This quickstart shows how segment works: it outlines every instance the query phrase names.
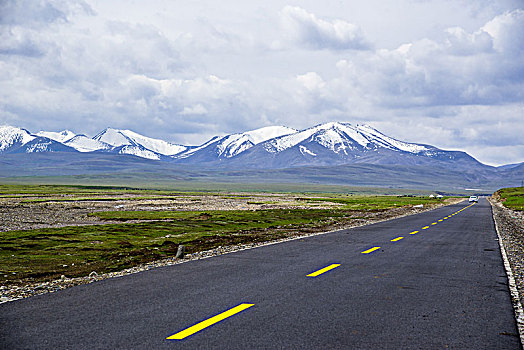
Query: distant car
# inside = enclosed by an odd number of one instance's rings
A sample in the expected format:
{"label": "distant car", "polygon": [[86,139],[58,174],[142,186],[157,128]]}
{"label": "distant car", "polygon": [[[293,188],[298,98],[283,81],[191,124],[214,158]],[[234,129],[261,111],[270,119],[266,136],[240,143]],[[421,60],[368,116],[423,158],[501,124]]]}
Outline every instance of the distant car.
{"label": "distant car", "polygon": [[479,199],[478,196],[470,196],[469,198],[469,202],[478,202]]}

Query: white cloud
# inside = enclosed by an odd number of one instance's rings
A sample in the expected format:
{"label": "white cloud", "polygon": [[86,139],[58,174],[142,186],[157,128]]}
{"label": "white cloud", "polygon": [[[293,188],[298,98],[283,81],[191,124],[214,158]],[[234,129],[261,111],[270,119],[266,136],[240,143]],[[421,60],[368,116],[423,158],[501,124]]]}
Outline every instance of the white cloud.
{"label": "white cloud", "polygon": [[337,19],[330,21],[318,18],[315,14],[309,13],[305,10],[299,7],[285,6],[281,12],[281,19],[285,34],[289,36],[289,39],[307,48],[316,49],[349,50],[348,49],[360,50],[369,48],[369,44],[365,40],[360,28],[356,25],[343,20]]}
{"label": "white cloud", "polygon": [[494,39],[494,48],[500,52],[511,53],[519,53],[524,51],[524,10],[518,8],[518,10],[507,12],[501,15],[497,16],[483,27],[482,30],[490,34]]}
{"label": "white cloud", "polygon": [[[174,142],[196,144],[215,134],[243,131],[273,124],[301,128],[332,120],[374,124],[384,133],[414,142],[428,142],[440,147],[470,150],[493,163],[511,153],[514,162],[524,160],[520,125],[524,112],[524,10],[514,8],[513,0],[503,0],[507,7],[486,2],[465,6],[462,14],[458,5],[434,0],[419,2],[399,0],[398,5],[385,5],[383,14],[376,11],[377,2],[302,2],[300,7],[285,6],[275,0],[244,3],[225,2],[220,9],[213,10],[206,1],[184,5],[152,0],[148,5],[118,1],[41,0],[31,6],[24,0],[0,3],[0,123],[14,123],[32,130],[70,130],[93,134],[107,126],[124,127],[155,137],[164,137]],[[503,153],[509,146],[518,151]],[[442,22],[452,24],[445,31]],[[444,16],[449,7],[455,11]],[[471,15],[471,6],[479,10]]]}
{"label": "white cloud", "polygon": [[447,29],[448,36],[446,44],[450,53],[463,56],[472,55],[483,53],[489,53],[493,48],[493,37],[485,31],[481,30],[472,34],[468,33],[462,28],[457,27]]}
{"label": "white cloud", "polygon": [[[524,11],[517,10],[515,14],[507,14],[496,18],[489,23],[497,23],[503,20],[505,26],[503,30],[489,32],[482,29],[470,34],[459,28],[448,30],[448,37],[442,42],[426,39],[402,46],[395,50],[381,50],[363,54],[350,60],[341,60],[337,65],[346,86],[356,86],[362,91],[367,92],[376,103],[384,107],[405,108],[428,106],[487,105],[521,102],[524,97],[524,61],[515,58],[522,50],[523,39],[520,45],[497,45],[497,43],[512,40],[524,27]],[[505,20],[509,16],[513,21]]]}
{"label": "white cloud", "polygon": [[208,113],[208,111],[202,104],[198,104],[193,106],[188,107],[186,106],[180,114],[183,115],[203,115]]}
{"label": "white cloud", "polygon": [[312,91],[319,89],[320,89],[325,85],[323,80],[320,76],[320,75],[315,72],[309,72],[305,74],[297,76],[297,81],[303,85],[307,90]]}

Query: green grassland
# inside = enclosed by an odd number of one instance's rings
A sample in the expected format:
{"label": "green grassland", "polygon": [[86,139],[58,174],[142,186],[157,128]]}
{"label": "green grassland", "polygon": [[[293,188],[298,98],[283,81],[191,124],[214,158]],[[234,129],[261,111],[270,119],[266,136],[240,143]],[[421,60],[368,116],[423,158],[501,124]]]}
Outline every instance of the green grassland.
{"label": "green grassland", "polygon": [[122,186],[68,185],[30,184],[20,184],[0,183],[0,197],[9,198],[15,197],[38,196],[63,195],[83,196],[102,195],[120,195],[124,193],[129,194],[154,195],[162,196],[163,195],[191,194],[189,191],[180,191],[165,189],[141,188]]}
{"label": "green grassland", "polygon": [[311,202],[329,202],[342,204],[344,209],[356,210],[361,211],[382,210],[397,207],[401,207],[409,205],[414,205],[436,203],[442,201],[444,198],[440,200],[438,199],[431,199],[423,197],[401,196],[345,196],[324,194],[322,198],[295,198],[298,200],[303,200]]}
{"label": "green grassland", "polygon": [[[190,253],[228,245],[268,241],[284,237],[301,232],[315,232],[328,230],[336,225],[349,223],[372,211],[381,211],[396,207],[435,203],[440,200],[408,195],[369,196],[335,193],[293,193],[282,198],[275,197],[275,202],[292,200],[312,207],[317,203],[331,202],[334,209],[282,209],[248,210],[184,211],[102,211],[89,214],[103,220],[111,220],[109,224],[0,232],[0,279],[4,285],[19,282],[52,280],[64,275],[69,277],[84,276],[93,271],[100,273],[120,270],[143,263],[174,256],[179,245],[184,243]],[[61,200],[68,202],[91,200],[135,199],[146,198],[160,199],[195,196],[194,200],[199,200],[200,196],[219,196],[232,199],[237,198],[256,199],[259,195],[267,198],[267,194],[175,191],[118,187],[86,186],[0,185],[0,195],[4,198],[20,198],[25,205],[48,201]]]}
{"label": "green grassland", "polygon": [[270,240],[283,237],[292,230],[302,231],[327,226],[336,222],[351,221],[350,213],[340,210],[320,210],[288,210],[177,212],[112,212],[96,213],[97,216],[125,221],[133,219],[149,220],[144,222],[85,226],[77,226],[19,231],[11,231],[0,233],[0,274],[5,281],[10,280],[33,278],[40,279],[52,279],[64,274],[68,276],[82,276],[92,271],[103,272],[114,271],[174,255],[179,244],[185,244],[190,252],[211,249],[217,246]]}
{"label": "green grassland", "polygon": [[515,187],[513,188],[507,188],[501,189],[496,192],[500,197],[502,201],[505,206],[511,209],[520,211],[524,211],[524,187]]}

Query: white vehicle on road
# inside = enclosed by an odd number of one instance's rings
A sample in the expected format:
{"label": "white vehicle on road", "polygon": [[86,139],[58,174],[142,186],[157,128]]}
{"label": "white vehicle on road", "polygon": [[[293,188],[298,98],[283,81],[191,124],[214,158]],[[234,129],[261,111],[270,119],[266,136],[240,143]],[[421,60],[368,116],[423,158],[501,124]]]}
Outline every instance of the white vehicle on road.
{"label": "white vehicle on road", "polygon": [[470,196],[469,198],[469,202],[478,202],[479,199],[478,196]]}

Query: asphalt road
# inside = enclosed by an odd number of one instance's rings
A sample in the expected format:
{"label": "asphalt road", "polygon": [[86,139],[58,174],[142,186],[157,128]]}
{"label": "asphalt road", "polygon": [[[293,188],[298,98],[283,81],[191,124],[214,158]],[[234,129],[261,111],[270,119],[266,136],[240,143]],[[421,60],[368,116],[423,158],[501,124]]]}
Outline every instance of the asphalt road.
{"label": "asphalt road", "polygon": [[[435,349],[444,348],[467,349],[517,349],[521,347],[489,204],[484,199],[470,208],[466,202],[420,214],[366,226],[263,247],[107,280],[0,305],[0,349],[33,348],[58,349],[281,349]],[[331,269],[314,277],[306,276],[327,267]],[[221,315],[222,321],[211,325],[217,315]],[[202,330],[190,335],[196,328],[188,328],[196,324]],[[244,311],[234,314],[240,304]],[[171,336],[182,340],[167,340]]]}

